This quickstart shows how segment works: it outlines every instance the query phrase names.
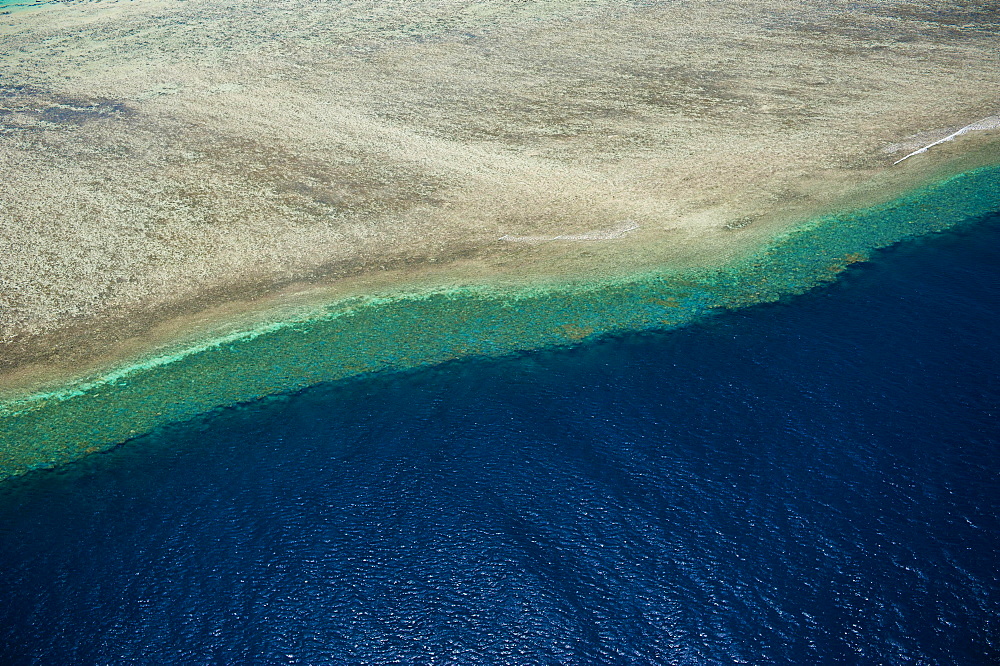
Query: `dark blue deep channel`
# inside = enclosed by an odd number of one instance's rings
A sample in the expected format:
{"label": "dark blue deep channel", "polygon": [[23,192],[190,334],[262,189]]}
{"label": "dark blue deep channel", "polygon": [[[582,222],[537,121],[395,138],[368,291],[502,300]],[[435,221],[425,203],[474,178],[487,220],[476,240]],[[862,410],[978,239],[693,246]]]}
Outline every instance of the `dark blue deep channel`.
{"label": "dark blue deep channel", "polygon": [[892,248],[849,270],[837,283],[782,303],[725,314],[681,331],[625,336],[577,347],[325,385],[176,425],[60,470],[30,474],[0,487],[0,664],[1000,664],[1000,334],[1000,217]]}

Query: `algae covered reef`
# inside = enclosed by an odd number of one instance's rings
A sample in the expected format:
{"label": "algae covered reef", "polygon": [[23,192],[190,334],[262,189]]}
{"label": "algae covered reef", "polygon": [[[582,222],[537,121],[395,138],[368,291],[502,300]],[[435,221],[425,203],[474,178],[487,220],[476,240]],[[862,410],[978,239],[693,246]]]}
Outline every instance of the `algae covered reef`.
{"label": "algae covered reef", "polygon": [[100,0],[13,8],[0,21],[0,395],[0,477],[65,461],[208,409],[354,374],[567,343],[616,331],[679,326],[718,308],[738,307],[809,289],[878,247],[998,210],[999,15],[985,3],[711,3],[539,1],[512,4],[463,1],[234,3]]}

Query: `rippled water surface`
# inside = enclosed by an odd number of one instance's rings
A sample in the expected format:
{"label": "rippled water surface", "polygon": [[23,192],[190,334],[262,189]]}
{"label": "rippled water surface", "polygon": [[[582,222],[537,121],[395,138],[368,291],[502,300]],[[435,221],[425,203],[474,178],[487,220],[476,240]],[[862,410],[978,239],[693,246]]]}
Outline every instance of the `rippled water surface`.
{"label": "rippled water surface", "polygon": [[0,486],[0,662],[12,664],[180,663],[576,663],[987,664],[1000,662],[1000,483],[1000,378],[1000,218],[898,247],[850,269],[838,283],[783,303],[724,314],[678,332],[627,336],[578,347],[325,385],[176,425],[55,472],[35,473]]}

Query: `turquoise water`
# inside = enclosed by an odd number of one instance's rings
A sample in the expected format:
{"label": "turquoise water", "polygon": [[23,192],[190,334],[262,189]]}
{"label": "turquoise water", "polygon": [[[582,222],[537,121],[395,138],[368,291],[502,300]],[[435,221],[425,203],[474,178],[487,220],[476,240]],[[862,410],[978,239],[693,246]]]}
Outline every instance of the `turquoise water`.
{"label": "turquoise water", "polygon": [[557,288],[510,290],[470,287],[445,291],[352,300],[332,304],[325,314],[303,321],[285,322],[184,355],[155,359],[82,387],[45,395],[29,402],[4,405],[0,414],[3,454],[0,477],[76,459],[85,453],[108,448],[165,423],[183,420],[214,408],[368,372],[417,367],[470,356],[497,356],[521,350],[576,343],[618,331],[676,328],[720,311],[778,299],[784,295],[801,293],[832,279],[848,265],[865,257],[872,249],[936,230],[1000,209],[1000,167],[989,167],[962,174],[884,205],[812,221],[778,237],[767,248],[721,268],[643,274],[626,279]]}
{"label": "turquoise water", "polygon": [[678,330],[628,333],[579,345],[332,382],[196,417],[72,464],[6,481],[0,488],[0,658],[3,664],[725,664],[983,665],[1000,663],[1000,428],[996,419],[1000,395],[1000,219],[995,216],[879,251],[808,294],[713,316]]}
{"label": "turquoise water", "polygon": [[43,5],[50,4],[57,0],[0,0],[0,11],[9,11]]}

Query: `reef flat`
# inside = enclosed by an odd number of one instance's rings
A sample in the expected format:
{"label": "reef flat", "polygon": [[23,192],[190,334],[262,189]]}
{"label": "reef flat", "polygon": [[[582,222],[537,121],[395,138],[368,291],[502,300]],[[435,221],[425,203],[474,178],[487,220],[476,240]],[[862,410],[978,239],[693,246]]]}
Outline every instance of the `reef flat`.
{"label": "reef flat", "polygon": [[986,3],[838,3],[484,2],[116,2],[104,0],[18,8],[0,17],[0,346],[0,477],[65,461],[207,409],[358,373],[559,344],[620,330],[678,326],[719,307],[737,307],[808,289],[879,246],[998,210],[996,113],[1000,112],[999,14]]}
{"label": "reef flat", "polygon": [[832,279],[851,263],[865,260],[868,250],[1000,211],[1000,167],[988,167],[962,174],[883,205],[849,214],[817,219],[779,237],[762,250],[723,267],[649,273],[621,279],[544,288],[509,289],[465,288],[354,299],[333,303],[299,320],[287,320],[132,365],[93,381],[7,403],[0,408],[0,445],[5,454],[0,462],[0,478],[68,461],[115,445],[131,437],[214,408],[366,372],[409,368],[474,355],[494,355],[573,342],[622,330],[667,329],[687,324],[720,308],[741,307],[799,293]]}

